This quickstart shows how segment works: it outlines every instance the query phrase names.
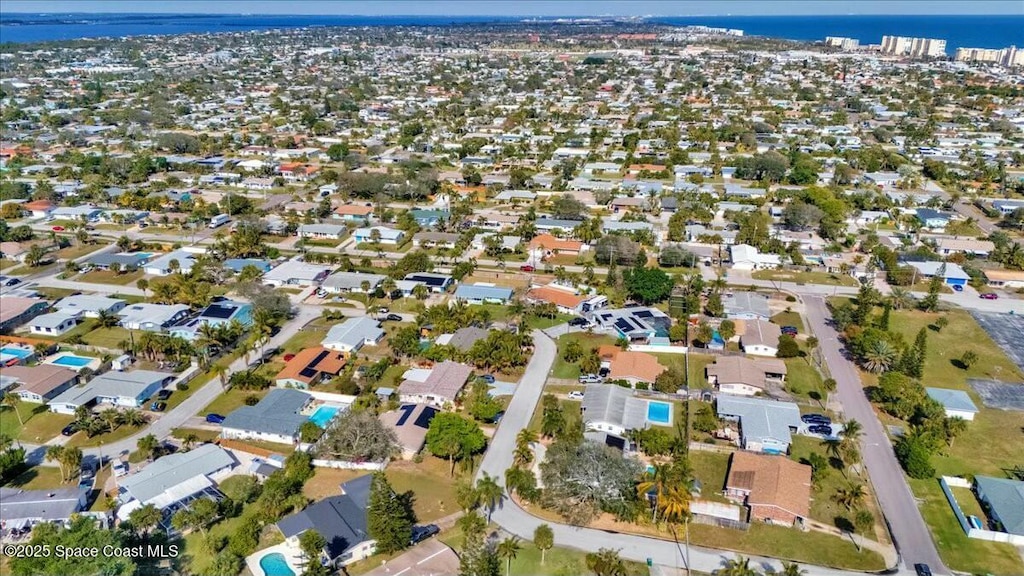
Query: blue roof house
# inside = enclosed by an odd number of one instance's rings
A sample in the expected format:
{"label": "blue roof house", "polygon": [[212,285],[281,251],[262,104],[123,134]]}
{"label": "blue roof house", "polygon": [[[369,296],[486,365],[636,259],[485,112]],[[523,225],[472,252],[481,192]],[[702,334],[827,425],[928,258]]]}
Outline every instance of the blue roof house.
{"label": "blue roof house", "polygon": [[456,300],[465,302],[471,304],[480,304],[489,303],[506,304],[511,300],[513,293],[512,288],[481,284],[468,285],[462,284],[456,288],[454,295]]}

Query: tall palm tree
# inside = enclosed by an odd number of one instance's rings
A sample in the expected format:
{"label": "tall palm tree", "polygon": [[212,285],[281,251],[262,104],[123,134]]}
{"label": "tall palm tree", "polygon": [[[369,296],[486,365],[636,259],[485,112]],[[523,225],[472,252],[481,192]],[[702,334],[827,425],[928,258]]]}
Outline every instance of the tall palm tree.
{"label": "tall palm tree", "polygon": [[738,555],[735,559],[731,559],[726,562],[724,569],[718,572],[721,576],[759,576],[758,570],[750,566],[750,559]]}
{"label": "tall palm tree", "polygon": [[890,301],[893,309],[899,310],[912,307],[914,298],[908,290],[901,287],[895,286],[891,288]]}
{"label": "tall palm tree", "polygon": [[807,576],[807,571],[803,569],[796,563],[787,562],[783,561],[783,570],[780,572],[778,572],[778,576]]}
{"label": "tall palm tree", "polygon": [[100,419],[106,424],[109,432],[113,432],[121,421],[121,413],[117,410],[113,408],[109,408],[102,411],[99,415]]}
{"label": "tall palm tree", "polygon": [[490,476],[485,472],[481,478],[477,481],[476,488],[478,494],[481,502],[487,510],[486,518],[489,523],[493,511],[501,502],[503,495],[503,489],[498,483],[496,478]]}
{"label": "tall palm tree", "polygon": [[20,404],[21,400],[20,396],[14,393],[8,392],[3,396],[2,405],[10,408],[15,411],[19,423],[23,428],[24,423],[17,406]]}
{"label": "tall palm tree", "polygon": [[45,454],[45,461],[53,461],[57,462],[61,473],[62,482],[67,479],[65,467],[64,455],[65,447],[58,445],[47,446]]}
{"label": "tall palm tree", "polygon": [[146,424],[148,420],[147,416],[137,409],[129,408],[124,411],[121,415],[121,419],[124,424],[131,426],[140,426]]}
{"label": "tall palm tree", "polygon": [[199,437],[194,433],[187,433],[182,439],[182,443],[186,450],[191,449],[199,441]]}
{"label": "tall palm tree", "polygon": [[516,558],[521,548],[518,537],[514,536],[505,539],[498,544],[497,551],[498,556],[506,560],[506,576],[510,576],[510,569],[511,561]]}
{"label": "tall palm tree", "polygon": [[525,428],[517,435],[516,446],[514,453],[514,464],[519,467],[528,466],[532,461],[534,456],[531,444],[537,441],[536,433],[531,430]]}
{"label": "tall palm tree", "polygon": [[661,501],[668,487],[669,483],[668,475],[669,469],[669,465],[665,464],[655,464],[653,471],[647,472],[643,480],[637,485],[637,492],[639,497],[643,500],[649,500],[653,498],[652,515],[652,522],[656,521],[658,512],[661,505]]}
{"label": "tall palm tree", "polygon": [[843,506],[849,511],[854,509],[864,500],[866,493],[863,484],[851,484],[847,487],[841,487],[837,489],[834,498],[836,502]]}
{"label": "tall palm tree", "polygon": [[867,349],[864,354],[863,363],[864,367],[869,371],[875,373],[880,373],[889,370],[895,363],[897,356],[897,351],[887,340],[875,340],[870,342]]}
{"label": "tall palm tree", "polygon": [[822,446],[825,447],[826,451],[830,458],[833,458],[842,462],[842,444],[840,439],[836,438],[827,438],[822,441]]}
{"label": "tall palm tree", "polygon": [[859,439],[863,432],[863,425],[854,419],[849,419],[844,425],[844,427],[841,433],[842,442],[845,447],[856,446]]}
{"label": "tall palm tree", "polygon": [[691,494],[687,486],[672,486],[659,498],[658,505],[662,513],[662,518],[668,522],[682,522],[689,518]]}

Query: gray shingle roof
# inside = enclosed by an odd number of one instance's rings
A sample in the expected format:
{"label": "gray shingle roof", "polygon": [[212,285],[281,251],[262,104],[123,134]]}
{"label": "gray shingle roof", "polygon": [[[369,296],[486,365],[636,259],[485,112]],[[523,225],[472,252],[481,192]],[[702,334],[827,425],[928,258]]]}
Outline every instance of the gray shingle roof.
{"label": "gray shingle roof", "polygon": [[799,428],[801,424],[799,408],[792,403],[725,395],[717,396],[717,414],[721,416],[739,417],[743,439],[759,442],[766,438],[788,443],[792,442],[790,428]]}
{"label": "gray shingle roof", "polygon": [[646,401],[635,397],[632,390],[615,385],[597,384],[587,385],[582,405],[584,422],[604,422],[630,430],[647,428],[646,411]]}
{"label": "gray shingle roof", "polygon": [[276,524],[286,539],[310,529],[315,529],[327,542],[326,549],[329,556],[333,559],[339,557],[348,550],[369,539],[367,524],[367,516],[369,500],[369,492],[372,475],[367,474],[340,485],[344,494],[327,498],[311,505],[299,512],[284,518]]}
{"label": "gray shingle roof", "polygon": [[371,318],[364,317],[348,318],[344,323],[342,323],[331,327],[322,342],[325,347],[329,347],[333,344],[341,343],[350,347],[355,347],[366,341],[374,341],[380,338],[384,332],[379,326],[379,322]]}
{"label": "gray shingle roof", "polygon": [[311,396],[303,392],[292,389],[274,389],[269,392],[259,403],[253,406],[243,406],[228,414],[222,424],[223,428],[227,428],[288,436],[295,436],[299,427],[309,418],[299,413],[309,400]]}
{"label": "gray shingle roof", "polygon": [[213,444],[205,444],[187,452],[180,452],[157,459],[139,472],[120,481],[120,487],[128,492],[136,499],[145,503],[166,491],[196,476],[211,474],[236,463],[231,455],[220,447]]}
{"label": "gray shingle roof", "polygon": [[978,494],[987,501],[1008,533],[1019,535],[1024,535],[1024,482],[1016,480],[983,476],[975,476]]}
{"label": "gray shingle roof", "polygon": [[19,520],[42,520],[49,521],[66,520],[75,512],[81,510],[82,490],[78,488],[68,488],[45,490],[23,490],[12,488],[0,487],[0,515],[5,522],[12,523]]}

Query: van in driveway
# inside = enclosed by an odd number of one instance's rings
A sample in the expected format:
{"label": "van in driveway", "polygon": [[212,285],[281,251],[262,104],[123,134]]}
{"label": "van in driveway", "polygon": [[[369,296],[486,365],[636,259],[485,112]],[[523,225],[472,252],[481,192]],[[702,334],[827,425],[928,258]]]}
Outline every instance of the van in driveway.
{"label": "van in driveway", "polygon": [[115,477],[121,477],[128,474],[129,468],[128,463],[123,461],[119,459],[115,459],[112,464],[112,469],[114,473]]}

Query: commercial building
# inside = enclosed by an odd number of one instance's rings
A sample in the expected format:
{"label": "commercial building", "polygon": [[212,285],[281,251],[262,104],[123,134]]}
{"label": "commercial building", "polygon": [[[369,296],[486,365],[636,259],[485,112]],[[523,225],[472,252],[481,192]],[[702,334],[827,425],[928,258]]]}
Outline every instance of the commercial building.
{"label": "commercial building", "polygon": [[936,39],[894,36],[883,36],[880,49],[882,53],[900,56],[921,57],[930,57],[934,58],[946,56],[946,39]]}

